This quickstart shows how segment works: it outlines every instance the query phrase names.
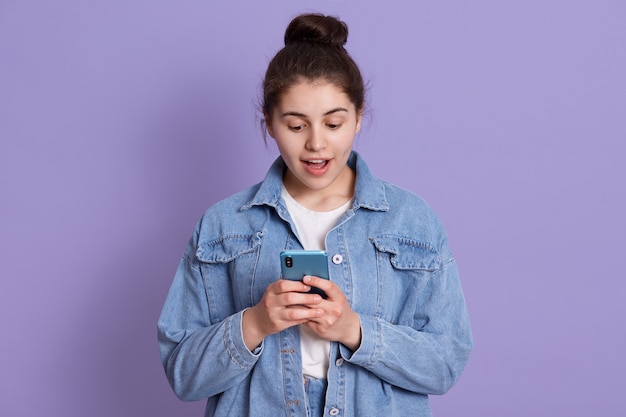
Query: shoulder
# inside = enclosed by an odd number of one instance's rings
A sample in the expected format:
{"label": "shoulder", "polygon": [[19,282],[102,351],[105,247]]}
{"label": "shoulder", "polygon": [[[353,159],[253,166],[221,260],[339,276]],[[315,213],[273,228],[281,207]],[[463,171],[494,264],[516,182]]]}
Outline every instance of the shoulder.
{"label": "shoulder", "polygon": [[411,218],[422,221],[431,221],[440,224],[439,219],[432,207],[419,195],[406,189],[382,180],[381,181],[385,189],[385,195],[389,205],[389,214],[396,216],[401,216],[404,218]]}
{"label": "shoulder", "polygon": [[241,233],[243,230],[252,231],[249,219],[255,215],[256,209],[244,210],[243,208],[254,197],[260,186],[260,183],[252,186],[215,203],[206,209],[199,221],[196,228],[196,234],[203,240],[214,238],[221,235],[232,233]]}
{"label": "shoulder", "polygon": [[361,212],[365,214],[364,222],[371,228],[376,229],[379,234],[394,236],[400,239],[416,240],[427,243],[432,247],[443,247],[446,240],[446,234],[439,218],[429,204],[420,196],[413,192],[375,176],[359,154],[355,152],[349,162],[357,170],[357,181],[355,191],[355,205],[365,209]]}
{"label": "shoulder", "polygon": [[203,218],[217,216],[221,218],[226,214],[238,213],[242,212],[242,207],[249,203],[254,197],[258,191],[262,183],[258,183],[253,185],[211,205],[204,213]]}
{"label": "shoulder", "polygon": [[385,190],[385,195],[389,208],[384,213],[385,232],[380,235],[390,237],[400,241],[413,242],[417,245],[425,246],[445,257],[451,256],[447,244],[447,235],[444,227],[439,217],[425,199],[413,192],[385,181],[381,180]]}
{"label": "shoulder", "polygon": [[254,196],[261,184],[257,184],[217,202],[208,208],[197,223],[191,240],[187,250],[186,256],[196,258],[204,262],[215,263],[220,263],[233,258],[239,254],[244,253],[259,245],[263,233],[263,221],[266,216],[261,214],[257,206],[247,210],[242,209]]}

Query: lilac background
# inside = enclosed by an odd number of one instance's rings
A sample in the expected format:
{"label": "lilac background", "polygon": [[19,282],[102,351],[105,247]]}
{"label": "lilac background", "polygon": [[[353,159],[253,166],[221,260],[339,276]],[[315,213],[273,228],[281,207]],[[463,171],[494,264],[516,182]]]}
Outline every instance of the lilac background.
{"label": "lilac background", "polygon": [[445,222],[459,263],[477,343],[464,377],[448,395],[432,399],[436,416],[624,416],[625,333],[624,278],[626,111],[626,2],[617,0],[337,1],[202,1],[186,0],[32,1],[2,0],[0,4],[0,416],[202,416],[203,403],[181,403],[170,391],[159,362],[155,326],[166,291],[193,226],[207,205],[261,179],[277,150],[262,143],[255,102],[266,62],[281,45],[283,29],[294,14],[311,9],[341,16],[352,29],[348,47],[371,83],[369,121],[355,145],[378,175],[425,196]]}

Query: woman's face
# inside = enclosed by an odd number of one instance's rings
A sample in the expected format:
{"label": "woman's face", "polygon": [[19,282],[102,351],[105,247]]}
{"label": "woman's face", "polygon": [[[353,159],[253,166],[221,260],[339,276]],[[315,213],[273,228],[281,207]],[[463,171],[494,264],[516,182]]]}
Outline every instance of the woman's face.
{"label": "woman's face", "polygon": [[334,193],[344,194],[353,188],[353,175],[346,163],[352,149],[355,135],[360,129],[362,115],[342,90],[333,84],[323,80],[313,81],[306,80],[296,84],[287,90],[271,115],[266,120],[268,132],[275,140],[282,157],[288,168],[284,178],[284,185],[293,197],[303,193],[320,192],[330,195]]}

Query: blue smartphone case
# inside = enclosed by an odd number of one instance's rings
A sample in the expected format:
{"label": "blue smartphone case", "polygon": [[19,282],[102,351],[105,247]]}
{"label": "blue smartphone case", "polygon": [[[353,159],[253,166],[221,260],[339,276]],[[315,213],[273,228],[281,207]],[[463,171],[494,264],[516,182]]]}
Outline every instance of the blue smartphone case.
{"label": "blue smartphone case", "polygon": [[[316,276],[325,279],[329,279],[328,266],[328,256],[326,252],[322,250],[288,250],[280,252],[281,270],[282,278],[291,280],[300,281],[306,275]],[[314,287],[310,292],[320,294],[325,298],[324,292]]]}

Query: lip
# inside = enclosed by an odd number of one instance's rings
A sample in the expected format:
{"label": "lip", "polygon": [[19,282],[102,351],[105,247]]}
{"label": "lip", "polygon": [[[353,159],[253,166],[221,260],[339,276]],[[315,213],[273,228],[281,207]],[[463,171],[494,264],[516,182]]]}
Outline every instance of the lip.
{"label": "lip", "polygon": [[302,159],[301,163],[305,171],[311,175],[319,177],[325,174],[330,168],[331,163],[331,159],[323,158],[311,158],[309,159]]}

